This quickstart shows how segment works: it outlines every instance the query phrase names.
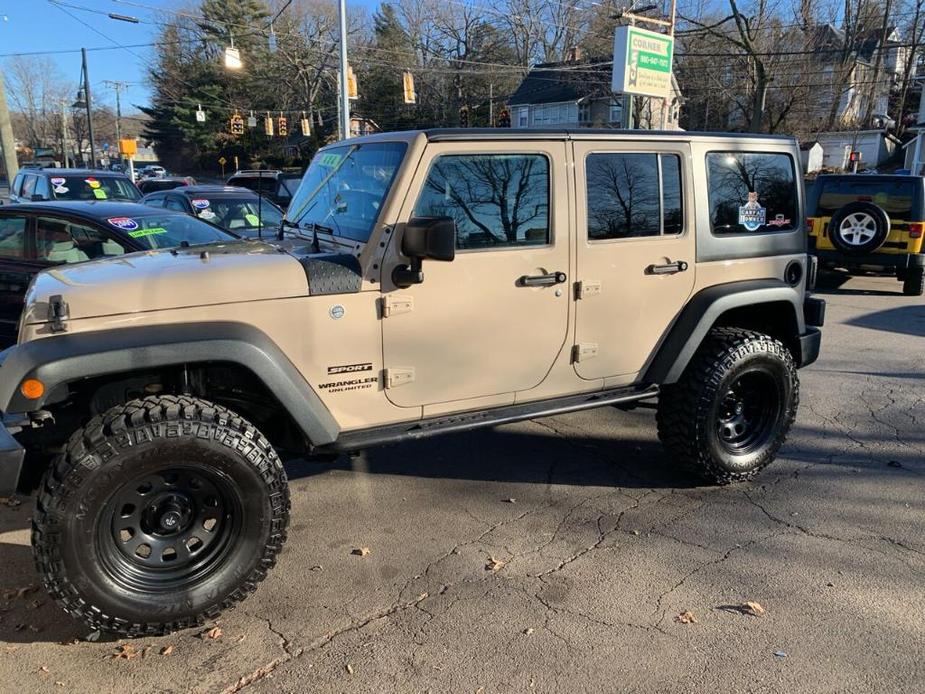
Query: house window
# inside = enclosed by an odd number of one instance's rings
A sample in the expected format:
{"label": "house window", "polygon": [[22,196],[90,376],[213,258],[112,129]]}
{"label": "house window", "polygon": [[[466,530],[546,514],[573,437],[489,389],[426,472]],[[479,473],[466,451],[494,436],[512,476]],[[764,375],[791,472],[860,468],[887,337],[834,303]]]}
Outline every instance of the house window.
{"label": "house window", "polygon": [[517,127],[524,128],[529,127],[529,107],[524,107],[519,109],[518,110],[518,114]]}
{"label": "house window", "polygon": [[623,124],[623,103],[621,99],[614,99],[610,101],[609,116],[609,123]]}
{"label": "house window", "polygon": [[533,122],[534,126],[548,126],[567,123],[578,123],[578,104],[574,103],[562,103],[542,104],[534,106],[534,111]]}
{"label": "house window", "polygon": [[579,123],[589,123],[591,120],[591,106],[590,101],[584,101],[579,104],[578,109],[578,119]]}

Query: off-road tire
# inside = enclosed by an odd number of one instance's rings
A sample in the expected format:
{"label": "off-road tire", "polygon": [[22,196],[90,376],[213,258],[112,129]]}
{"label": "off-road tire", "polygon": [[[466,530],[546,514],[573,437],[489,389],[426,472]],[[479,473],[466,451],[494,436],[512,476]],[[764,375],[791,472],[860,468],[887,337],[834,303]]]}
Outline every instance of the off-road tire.
{"label": "off-road tire", "polygon": [[[157,635],[202,624],[248,596],[274,565],[285,541],[290,509],[288,486],[283,466],[272,446],[252,424],[224,407],[196,398],[184,396],[153,396],[116,406],[72,434],[65,451],[47,471],[39,490],[32,528],[34,561],[47,591],[67,613],[95,629],[129,637]],[[142,501],[136,514],[139,537],[149,537],[141,519],[155,512],[158,488],[145,486],[160,479],[165,484],[161,496],[174,505],[186,489],[216,493],[199,501],[191,490],[189,507],[184,507],[184,528],[203,536],[204,548],[198,556],[185,540],[178,563],[201,561],[193,556],[210,558],[211,563],[191,568],[188,578],[172,582],[158,571],[175,571],[173,565],[138,567],[134,564],[158,560],[129,553],[116,527],[124,522],[125,508],[110,515],[107,510],[113,502],[121,505],[120,494],[150,494],[151,507]],[[211,512],[216,518],[213,530],[229,533],[220,544],[217,531],[214,540],[202,530],[213,519],[198,520]],[[179,532],[181,525],[171,525],[170,530]]]}
{"label": "off-road tire", "polygon": [[902,279],[903,283],[903,294],[907,296],[922,296],[925,292],[925,268],[917,267],[906,269]]}
{"label": "off-road tire", "polygon": [[[677,383],[664,386],[660,392],[657,419],[659,438],[678,463],[709,482],[722,485],[751,478],[773,461],[793,422],[799,402],[799,382],[794,361],[788,349],[778,340],[756,332],[735,328],[715,328],[708,335]],[[730,450],[721,433],[721,412],[731,387],[743,381],[743,376],[767,382],[775,390],[767,399],[778,403],[764,425],[764,433],[752,447],[737,452]]]}

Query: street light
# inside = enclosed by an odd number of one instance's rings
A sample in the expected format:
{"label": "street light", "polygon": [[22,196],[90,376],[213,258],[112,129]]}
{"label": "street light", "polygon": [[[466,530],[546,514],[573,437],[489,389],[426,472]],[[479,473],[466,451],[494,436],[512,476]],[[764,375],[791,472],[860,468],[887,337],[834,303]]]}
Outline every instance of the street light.
{"label": "street light", "polygon": [[86,108],[88,134],[91,160],[90,164],[90,168],[94,168],[96,164],[95,150],[92,119],[92,106],[87,61],[86,49],[82,47],[82,71],[81,69],[82,85],[78,91],[76,99],[72,106],[74,108]]}

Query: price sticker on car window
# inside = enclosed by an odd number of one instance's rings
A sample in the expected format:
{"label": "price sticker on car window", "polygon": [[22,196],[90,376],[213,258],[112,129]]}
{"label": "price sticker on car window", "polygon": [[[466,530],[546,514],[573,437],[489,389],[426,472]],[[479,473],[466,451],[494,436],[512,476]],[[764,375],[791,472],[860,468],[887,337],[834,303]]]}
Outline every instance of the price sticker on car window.
{"label": "price sticker on car window", "polygon": [[96,199],[102,200],[107,199],[107,194],[103,189],[99,188],[94,188],[93,193]]}
{"label": "price sticker on car window", "polygon": [[251,213],[248,213],[244,215],[246,221],[252,226],[258,226],[260,223],[259,217]]}
{"label": "price sticker on car window", "polygon": [[117,217],[115,218],[110,218],[107,220],[109,224],[123,230],[128,231],[138,230],[139,226],[138,222],[132,218],[124,217]]}
{"label": "price sticker on car window", "polygon": [[66,179],[62,177],[53,177],[49,179],[53,186],[61,186],[66,183]]}
{"label": "price sticker on car window", "polygon": [[154,235],[162,234],[167,233],[167,229],[159,227],[154,227],[146,229],[140,229],[133,231],[131,231],[127,234],[132,238],[139,238]]}
{"label": "price sticker on car window", "polygon": [[319,161],[320,165],[332,168],[336,167],[342,158],[340,154],[332,153],[328,153],[323,155],[322,155]]}
{"label": "price sticker on car window", "polygon": [[85,181],[91,189],[96,189],[100,188],[101,184],[97,179],[93,178],[86,178]]}
{"label": "price sticker on car window", "polygon": [[192,199],[191,203],[195,209],[200,210],[204,210],[210,206],[210,201],[207,199]]}

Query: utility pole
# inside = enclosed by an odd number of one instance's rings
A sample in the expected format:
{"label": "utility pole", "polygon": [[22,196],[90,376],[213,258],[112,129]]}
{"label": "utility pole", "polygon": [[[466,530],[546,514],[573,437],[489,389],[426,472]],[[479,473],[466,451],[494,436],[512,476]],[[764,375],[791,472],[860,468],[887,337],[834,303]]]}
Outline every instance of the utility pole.
{"label": "utility pole", "polygon": [[68,145],[66,110],[66,102],[62,101],[61,104],[61,129],[62,155],[64,168],[69,168],[69,163],[67,151]]}
{"label": "utility pole", "polygon": [[494,127],[494,120],[493,97],[493,82],[490,82],[489,87],[489,118],[488,127]]}
{"label": "utility pole", "polygon": [[339,11],[340,51],[340,121],[341,139],[350,139],[350,110],[348,80],[347,41],[347,27],[346,0],[339,0]]}
{"label": "utility pole", "polygon": [[10,188],[14,178],[18,172],[18,166],[10,116],[7,105],[3,82],[2,73],[0,73],[0,147],[2,147],[7,177]]}
{"label": "utility pole", "polygon": [[87,63],[87,54],[85,48],[81,48],[82,60],[82,68],[84,95],[86,109],[88,134],[91,160],[89,169],[95,168],[96,164],[94,137],[92,119],[92,104]]}
{"label": "utility pole", "polygon": [[121,105],[120,98],[121,90],[127,88],[128,84],[125,82],[106,80],[103,83],[113,88],[116,96],[116,119],[115,123],[117,146],[117,150],[119,153],[119,159],[120,163],[124,160],[121,152],[121,142],[122,138],[121,127]]}

